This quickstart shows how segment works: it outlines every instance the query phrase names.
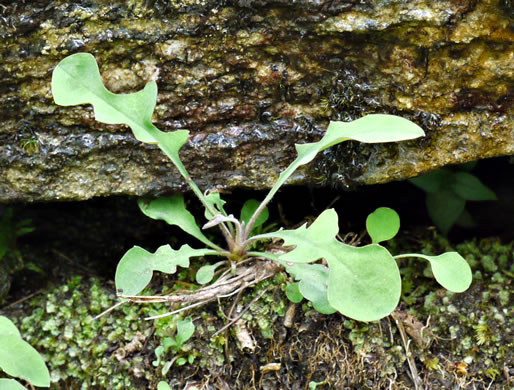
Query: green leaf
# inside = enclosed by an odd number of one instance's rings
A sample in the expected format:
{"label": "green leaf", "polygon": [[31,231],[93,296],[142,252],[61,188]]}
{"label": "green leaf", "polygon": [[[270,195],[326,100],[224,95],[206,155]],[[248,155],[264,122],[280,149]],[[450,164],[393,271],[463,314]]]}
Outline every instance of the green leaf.
{"label": "green leaf", "polygon": [[[224,209],[224,205],[227,203],[222,198],[221,200],[220,193],[218,192],[210,192],[205,198],[206,202],[210,204],[212,206],[217,210],[224,216],[228,216],[227,215]],[[205,219],[210,220],[214,217],[206,208],[205,213]]]}
{"label": "green leaf", "polygon": [[157,389],[160,390],[172,390],[170,386],[165,382],[164,381],[160,381],[158,384],[158,385]]}
{"label": "green leaf", "polygon": [[[261,202],[254,199],[248,199],[244,204],[241,210],[240,216],[240,220],[245,222],[246,226],[250,220],[252,216],[259,206]],[[263,212],[259,216],[256,220],[252,230],[262,225],[266,222],[269,217],[269,212],[267,208],[264,208]]]}
{"label": "green leaf", "polygon": [[171,367],[173,363],[173,360],[165,363],[163,367],[161,372],[163,376],[166,376],[167,373]]}
{"label": "green leaf", "polygon": [[0,316],[0,335],[6,336],[17,337],[21,338],[21,336],[18,330],[14,324],[11,320],[4,316]]}
{"label": "green leaf", "polygon": [[372,239],[373,243],[377,243],[391,239],[398,233],[400,225],[400,220],[398,215],[393,209],[382,207],[377,209],[367,217],[366,226],[368,233]]}
{"label": "green leaf", "polygon": [[153,254],[140,247],[136,246],[127,251],[118,264],[115,276],[116,289],[123,295],[132,296],[136,295],[142,291],[150,282],[154,271],[158,271],[170,274],[175,273],[177,265],[185,268],[189,267],[189,259],[192,257],[198,257],[213,253],[208,249],[193,249],[187,244],[182,246],[179,250],[174,250],[168,245],[162,246],[156,250]]}
{"label": "green leaf", "polygon": [[410,182],[426,192],[430,193],[434,193],[450,187],[455,180],[454,176],[454,172],[448,169],[439,169],[441,170],[434,171],[424,175],[409,179]]}
{"label": "green leaf", "polygon": [[55,103],[64,106],[71,106],[85,104],[93,104],[96,120],[110,124],[125,124],[131,127],[137,139],[143,142],[156,143],[155,139],[150,135],[152,124],[152,115],[155,107],[157,94],[157,86],[155,82],[149,82],[141,92],[126,94],[114,94],[107,90],[103,85],[95,58],[89,53],[79,53],[67,57],[61,61],[53,71],[51,87]]}
{"label": "green leaf", "polygon": [[70,106],[84,104],[93,104],[96,120],[109,124],[124,124],[129,126],[137,139],[145,143],[156,144],[171,160],[184,177],[189,176],[180,159],[178,153],[180,149],[187,141],[190,132],[183,130],[167,133],[161,131],[152,124],[152,115],[155,107],[157,94],[157,84],[153,81],[147,84],[143,90],[136,93],[126,94],[114,94],[107,90],[102,83],[97,63],[92,55],[85,53],[78,53],[67,57],[61,61],[53,71],[51,86],[55,103],[64,106]]}
{"label": "green leaf", "polygon": [[368,143],[373,143],[396,142],[406,140],[414,139],[425,135],[424,131],[416,124],[406,119],[394,115],[376,114],[371,114],[351,122],[330,122],[329,126],[325,134],[320,141],[315,143],[299,144],[295,145],[298,156],[285,170],[281,172],[278,179],[263,201],[266,205],[278,190],[296,170],[299,166],[304,165],[312,161],[319,152],[344,141],[353,140]]}
{"label": "green leaf", "polygon": [[338,216],[332,208],[324,211],[308,228],[304,225],[294,230],[283,230],[258,236],[263,237],[278,237],[283,239],[286,246],[295,245],[292,251],[280,256],[280,260],[290,263],[308,263],[323,258],[327,261],[329,269],[328,290],[327,294],[330,306],[347,316],[362,321],[370,321],[377,320],[391,313],[397,305],[400,297],[401,287],[400,274],[395,260],[386,249],[376,244],[358,248],[340,242],[335,239],[338,232]]}
{"label": "green leaf", "polygon": [[450,190],[443,190],[435,193],[428,193],[426,200],[428,214],[436,226],[445,234],[447,234],[464,210],[465,204],[465,200]]}
{"label": "green leaf", "polygon": [[319,312],[323,314],[332,314],[337,311],[329,304],[327,295],[329,276],[329,269],[325,266],[321,264],[295,264],[288,266],[286,263],[286,271],[292,275],[297,280],[299,280],[298,287],[299,295],[312,302],[314,308]]}
{"label": "green leaf", "polygon": [[226,261],[222,261],[212,265],[205,265],[198,269],[197,273],[196,274],[196,282],[202,285],[209,283],[213,278],[215,272],[218,267],[226,263]]}
{"label": "green leaf", "polygon": [[177,367],[178,366],[182,366],[186,364],[187,362],[186,358],[182,357],[181,357],[176,360]]}
{"label": "green leaf", "polygon": [[321,280],[316,280],[312,278],[302,279],[299,283],[299,289],[301,294],[308,300],[312,302],[314,309],[323,314],[329,315],[335,313],[337,310],[332,307],[329,302],[328,297],[328,273],[327,271],[325,278]]}
{"label": "green leaf", "polygon": [[23,386],[17,381],[13,379],[0,379],[0,390],[25,390],[27,389]]}
{"label": "green leaf", "polygon": [[50,387],[50,378],[48,370],[41,356],[30,344],[18,337],[11,334],[2,334],[0,337],[0,368],[7,374],[11,376],[23,379],[35,386],[44,387]]}
{"label": "green leaf", "polygon": [[450,291],[458,293],[468,289],[472,281],[472,275],[471,268],[463,257],[456,252],[448,252],[437,256],[431,256],[419,254],[408,254],[396,256],[396,258],[415,257],[422,258],[430,262],[432,271],[438,283]]}
{"label": "green leaf", "polygon": [[186,209],[183,196],[171,196],[173,197],[159,198],[154,200],[142,199],[138,199],[138,204],[142,212],[147,216],[153,219],[166,221],[168,224],[178,226],[183,230],[196,238],[206,245],[217,249],[221,249],[210,241],[202,232],[193,215]]}
{"label": "green leaf", "polygon": [[465,172],[455,172],[455,181],[453,189],[457,195],[466,200],[475,201],[493,200],[497,200],[495,193],[487,187],[475,176],[469,173]]}
{"label": "green leaf", "polygon": [[303,296],[300,291],[299,288],[299,283],[288,283],[286,287],[286,295],[291,302],[294,303],[298,303],[302,301],[303,300]]}
{"label": "green leaf", "polygon": [[177,324],[177,333],[176,337],[177,349],[180,349],[183,344],[184,343],[191,338],[194,333],[195,327],[192,321],[191,317],[187,317],[187,318],[183,320],[179,320]]}
{"label": "green leaf", "polygon": [[[331,305],[343,314],[360,321],[372,321],[380,319],[390,314],[398,304],[401,292],[401,279],[397,264],[389,252],[384,248],[376,244],[360,247],[355,247],[340,244],[333,247],[334,256],[327,260],[330,270],[329,278],[328,299]],[[346,249],[341,251],[341,245]]]}

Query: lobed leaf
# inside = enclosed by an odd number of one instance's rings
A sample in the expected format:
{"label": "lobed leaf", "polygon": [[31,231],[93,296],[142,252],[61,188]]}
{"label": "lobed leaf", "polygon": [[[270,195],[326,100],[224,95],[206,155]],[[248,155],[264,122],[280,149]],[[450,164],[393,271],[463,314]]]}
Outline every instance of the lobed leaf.
{"label": "lobed leaf", "polygon": [[304,225],[294,230],[283,230],[258,236],[263,237],[278,237],[283,239],[286,246],[295,245],[293,250],[278,258],[287,263],[308,263],[323,258],[327,261],[329,269],[327,295],[329,305],[346,316],[362,321],[370,321],[377,320],[391,313],[398,304],[401,291],[401,285],[400,274],[395,260],[386,249],[376,244],[358,248],[347,245],[336,240],[336,236],[338,232],[338,216],[332,208],[324,211],[308,228]]}
{"label": "lobed leaf", "polygon": [[70,106],[84,104],[93,104],[95,119],[101,122],[109,124],[123,124],[129,126],[137,139],[145,143],[156,144],[171,160],[184,177],[188,177],[188,173],[180,160],[178,153],[180,149],[187,141],[190,132],[183,130],[167,133],[161,131],[152,124],[152,115],[155,107],[157,94],[157,84],[153,81],[149,82],[142,91],[128,94],[115,94],[107,90],[103,84],[100,75],[98,66],[94,57],[87,53],[78,53],[67,57],[61,61],[53,71],[51,87],[55,103],[64,106]]}
{"label": "lobed leaf", "polygon": [[166,221],[168,224],[178,226],[183,230],[196,238],[206,245],[214,248],[219,249],[216,245],[209,240],[202,232],[197,224],[193,215],[186,209],[183,196],[172,196],[172,197],[153,199],[155,200],[139,199],[138,204],[142,212],[147,216],[153,219]]}
{"label": "lobed leaf", "polygon": [[157,249],[155,253],[151,253],[140,247],[136,246],[127,251],[118,264],[115,276],[115,282],[117,291],[123,295],[132,296],[139,294],[150,282],[154,271],[158,271],[170,274],[175,273],[177,265],[185,268],[189,267],[189,259],[192,257],[198,257],[213,253],[208,249],[193,249],[187,244],[182,246],[179,250],[174,250],[168,245],[164,245]]}
{"label": "lobed leaf", "polygon": [[398,215],[393,209],[382,207],[377,209],[367,217],[366,226],[368,233],[372,239],[372,243],[377,243],[391,239],[398,233],[400,225],[400,220]]}
{"label": "lobed leaf", "polygon": [[295,145],[298,156],[285,170],[281,172],[278,179],[262,203],[267,204],[278,190],[299,167],[312,161],[319,152],[344,141],[353,140],[368,143],[396,142],[398,141],[414,139],[425,135],[424,131],[416,124],[406,119],[394,115],[378,114],[372,114],[351,122],[330,122],[329,126],[325,134],[320,141],[314,143],[300,144]]}
{"label": "lobed leaf", "polygon": [[[222,198],[221,200],[220,193],[218,192],[210,192],[205,198],[206,202],[210,205],[222,215],[227,217],[227,215],[224,209],[224,205],[227,203]],[[210,220],[215,217],[213,216],[206,207],[205,214],[205,219]]]}

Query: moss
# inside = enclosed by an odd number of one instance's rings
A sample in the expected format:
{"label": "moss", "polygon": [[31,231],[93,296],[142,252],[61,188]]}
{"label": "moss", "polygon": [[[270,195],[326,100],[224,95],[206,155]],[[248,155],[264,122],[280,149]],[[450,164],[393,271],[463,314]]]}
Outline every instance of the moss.
{"label": "moss", "polygon": [[[164,365],[175,357],[171,352],[162,356],[163,363],[157,368],[151,364],[156,359],[154,351],[165,337],[174,336],[176,324],[180,316],[169,316],[156,321],[143,321],[144,317],[169,312],[169,307],[163,304],[141,305],[124,305],[96,321],[91,319],[116,302],[112,288],[93,278],[73,277],[65,284],[32,301],[25,309],[30,315],[18,321],[23,337],[43,353],[49,365],[54,388],[96,388],[100,389],[153,388],[159,380],[164,379],[177,388],[183,388],[187,378],[200,384],[214,377],[222,378],[231,388],[269,383],[270,388],[291,388],[295,383],[303,386],[310,381],[325,382],[317,388],[342,388],[350,384],[370,388],[412,388],[412,381],[409,377],[407,359],[415,359],[421,380],[433,388],[449,388],[456,385],[462,386],[470,381],[487,386],[492,383],[498,389],[509,385],[503,373],[513,362],[514,339],[510,333],[514,326],[511,292],[512,288],[513,243],[503,244],[497,239],[472,240],[456,246],[482,278],[474,281],[470,290],[462,294],[454,294],[438,287],[431,276],[421,274],[426,265],[420,261],[402,264],[402,276],[416,288],[406,290],[398,311],[406,336],[410,341],[408,354],[395,319],[388,317],[378,322],[363,323],[343,318],[339,315],[324,316],[312,310],[309,304],[297,305],[292,328],[283,328],[282,318],[289,304],[284,294],[285,280],[281,274],[246,291],[236,306],[235,311],[243,310],[254,298],[267,289],[261,299],[254,303],[243,317],[246,329],[254,340],[255,351],[244,350],[234,340],[234,332],[211,337],[224,323],[220,308],[227,314],[233,302],[227,301],[205,306],[191,313],[196,327],[195,335],[183,347],[179,356],[195,360],[180,367],[173,365],[165,376],[161,373]],[[416,250],[431,254],[454,249],[446,239],[436,235],[411,249],[399,240],[391,244],[392,250]],[[257,369],[270,363],[281,363],[275,375]]]}

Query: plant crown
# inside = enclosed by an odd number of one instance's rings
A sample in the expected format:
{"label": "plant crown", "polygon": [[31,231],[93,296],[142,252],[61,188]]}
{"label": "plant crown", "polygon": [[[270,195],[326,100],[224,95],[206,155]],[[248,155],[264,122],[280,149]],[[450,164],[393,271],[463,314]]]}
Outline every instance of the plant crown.
{"label": "plant crown", "polygon": [[[396,260],[405,257],[417,257],[429,261],[434,277],[443,286],[452,292],[462,292],[468,288],[472,279],[470,267],[457,252],[448,252],[438,256],[411,254],[393,256],[380,243],[394,237],[399,230],[399,218],[396,212],[388,208],[380,208],[367,217],[366,226],[373,243],[360,247],[351,246],[338,240],[338,214],[332,209],[327,209],[310,224],[291,230],[282,229],[272,232],[263,232],[261,228],[267,217],[267,205],[281,186],[286,183],[297,168],[312,161],[318,153],[339,143],[351,140],[368,143],[396,142],[424,136],[423,130],[411,121],[392,115],[372,114],[351,122],[331,122],[324,136],[317,142],[296,145],[297,157],[281,174],[262,202],[251,200],[245,203],[239,219],[226,213],[219,192],[203,193],[189,175],[179,156],[180,149],[187,143],[189,133],[186,129],[165,133],[152,124],[152,115],[156,104],[157,86],[154,81],[149,82],[142,91],[129,94],[114,94],[106,89],[101,80],[98,66],[93,56],[86,53],[77,53],[62,60],[53,72],[52,91],[56,103],[65,106],[92,104],[97,121],[109,124],[123,124],[130,127],[135,137],[142,142],[156,145],[167,155],[204,207],[207,221],[201,229],[192,214],[186,209],[183,196],[179,195],[151,200],[138,200],[139,207],[147,216],[178,226],[204,244],[205,248],[193,248],[186,244],[175,250],[169,245],[160,246],[153,254],[138,246],[133,247],[120,260],[115,277],[118,294],[123,298],[136,296],[148,285],[154,272],[175,273],[178,267],[189,267],[191,258],[205,256],[218,256],[226,259],[200,268],[196,276],[198,284],[208,284],[219,273],[218,268],[223,267],[234,270],[238,263],[250,257],[269,259],[282,264],[295,281],[287,286],[287,294],[294,302],[305,298],[313,303],[314,308],[323,313],[339,312],[348,317],[362,321],[377,320],[391,313],[398,306],[401,290],[400,274]],[[294,247],[280,255],[252,249],[257,242],[271,238],[282,238],[284,247]],[[222,248],[210,240],[202,231],[218,225],[227,243],[227,248]]]}

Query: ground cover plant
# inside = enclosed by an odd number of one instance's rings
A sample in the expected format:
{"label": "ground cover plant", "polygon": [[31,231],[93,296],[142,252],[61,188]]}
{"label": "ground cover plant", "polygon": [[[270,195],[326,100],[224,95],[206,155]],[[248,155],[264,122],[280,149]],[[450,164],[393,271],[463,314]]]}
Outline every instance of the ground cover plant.
{"label": "ground cover plant", "polygon": [[[375,321],[389,314],[397,307],[401,292],[401,281],[397,261],[408,256],[429,261],[434,278],[444,287],[453,292],[463,292],[471,283],[471,271],[465,260],[456,252],[449,252],[436,256],[417,254],[392,255],[381,243],[395,237],[400,225],[398,214],[389,208],[379,208],[367,218],[366,225],[372,244],[359,247],[342,242],[339,238],[338,216],[333,209],[326,210],[309,225],[305,224],[297,229],[264,232],[262,227],[266,220],[266,207],[276,193],[298,168],[312,161],[318,153],[336,144],[350,140],[368,143],[395,142],[421,137],[425,132],[415,124],[398,116],[378,114],[369,115],[352,122],[331,122],[324,136],[318,142],[296,145],[297,157],[279,176],[266,197],[260,202],[251,199],[243,206],[239,219],[225,211],[225,203],[218,192],[203,192],[195,183],[182,163],[179,152],[188,140],[189,132],[185,130],[163,132],[153,125],[152,118],[157,96],[157,84],[152,81],[140,92],[128,94],[112,94],[102,84],[97,63],[91,54],[79,53],[66,58],[53,70],[52,89],[55,103],[65,106],[92,103],[97,121],[112,124],[123,124],[129,126],[138,140],[158,146],[170,159],[205,209],[205,222],[201,228],[187,209],[182,195],[150,200],[142,199],[138,201],[141,211],[151,218],[163,220],[180,228],[200,241],[206,247],[194,248],[186,244],[177,249],[165,244],[152,253],[138,246],[133,247],[120,260],[115,277],[117,292],[122,302],[174,302],[186,305],[182,309],[202,304],[218,298],[237,294],[243,289],[271,277],[283,268],[290,274],[292,283],[287,287],[288,295],[294,302],[304,298],[312,302],[315,309],[325,314],[337,312],[360,321]],[[155,271],[171,274],[176,272],[178,267],[190,267],[190,258],[213,256],[223,259],[199,269],[196,275],[199,288],[188,294],[161,296],[148,296],[140,295],[150,282]],[[212,241],[202,231],[218,226],[226,242],[226,249]],[[271,239],[284,241],[281,249],[268,251],[259,249]],[[229,316],[227,326],[238,320]]]}

